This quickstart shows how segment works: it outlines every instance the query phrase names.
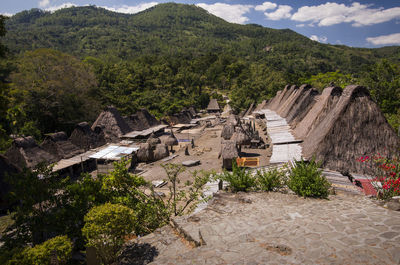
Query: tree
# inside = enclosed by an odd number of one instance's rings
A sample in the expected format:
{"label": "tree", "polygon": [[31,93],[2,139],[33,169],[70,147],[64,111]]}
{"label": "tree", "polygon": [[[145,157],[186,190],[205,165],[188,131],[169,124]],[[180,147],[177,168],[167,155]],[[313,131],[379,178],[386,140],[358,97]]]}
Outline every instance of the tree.
{"label": "tree", "polygon": [[15,222],[12,226],[8,228],[8,235],[6,239],[11,241],[7,245],[12,247],[24,245],[28,243],[38,244],[44,242],[47,238],[49,234],[56,232],[63,233],[63,223],[57,217],[58,211],[62,209],[61,196],[57,194],[65,185],[67,180],[60,180],[56,174],[52,172],[52,168],[41,163],[33,170],[25,168],[23,171],[15,176],[10,176],[8,181],[12,189],[10,192],[11,201],[16,205],[14,213],[12,217]]}
{"label": "tree", "polygon": [[[9,134],[8,127],[8,122],[6,118],[7,114],[7,110],[9,106],[9,99],[8,97],[9,87],[7,83],[7,78],[9,74],[9,66],[6,64],[4,59],[7,51],[6,47],[0,41],[0,150],[3,150],[7,148],[11,142],[8,135]],[[6,33],[5,24],[6,17],[1,15],[0,16],[0,40],[4,37]]]}
{"label": "tree", "polygon": [[395,130],[398,130],[400,127],[400,65],[398,64],[391,63],[387,60],[382,60],[382,61],[374,65],[367,71],[361,76],[361,84],[370,88],[371,95],[376,102],[384,113],[388,121]]}
{"label": "tree", "polygon": [[40,49],[31,52],[27,52],[17,60],[17,71],[11,74],[13,105],[14,107],[19,106],[21,112],[25,114],[21,120],[11,121],[18,125],[15,133],[20,132],[23,124],[28,121],[33,121],[42,133],[48,133],[63,130],[71,131],[77,122],[88,120],[93,120],[98,114],[100,105],[93,97],[97,84],[94,74],[83,64],[77,59],[69,55],[56,51],[48,49]]}
{"label": "tree", "polygon": [[210,179],[211,172],[200,171],[200,172],[196,171],[192,172],[193,181],[187,181],[182,189],[177,186],[180,182],[179,175],[186,170],[182,165],[168,163],[162,165],[167,174],[167,178],[170,183],[169,189],[170,193],[165,205],[169,212],[171,216],[178,216],[184,214],[189,208],[189,212],[196,207],[197,203],[203,200],[208,200],[203,195],[203,189],[205,185]]}
{"label": "tree", "polygon": [[86,238],[88,247],[94,247],[103,264],[111,264],[116,261],[117,258],[126,237],[134,231],[135,224],[137,221],[135,214],[133,210],[125,206],[117,204],[106,203],[100,206],[93,207],[87,214],[85,217],[85,224],[81,231]]}
{"label": "tree", "polygon": [[26,247],[23,251],[18,253],[5,264],[8,265],[49,265],[53,264],[51,259],[56,259],[58,264],[66,264],[70,260],[72,252],[73,245],[70,239],[66,236],[57,236],[42,243],[33,247]]}
{"label": "tree", "polygon": [[344,74],[338,71],[335,72],[319,73],[319,74],[311,76],[310,78],[304,78],[300,80],[302,84],[303,83],[309,84],[318,89],[321,91],[325,88],[334,84],[335,86],[339,86],[343,88],[347,86],[348,85],[355,83],[356,79],[351,76],[353,75],[348,74]]}

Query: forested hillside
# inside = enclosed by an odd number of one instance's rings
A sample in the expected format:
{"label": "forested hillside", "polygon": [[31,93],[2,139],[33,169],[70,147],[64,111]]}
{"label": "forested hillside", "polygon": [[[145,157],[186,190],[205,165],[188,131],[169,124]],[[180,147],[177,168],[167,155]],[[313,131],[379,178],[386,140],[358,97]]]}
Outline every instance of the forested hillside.
{"label": "forested hillside", "polygon": [[399,125],[400,91],[400,47],[388,47],[377,49],[351,48],[344,46],[320,44],[290,30],[277,30],[254,25],[242,25],[229,23],[196,6],[169,3],[159,5],[134,15],[121,14],[92,6],[62,9],[52,13],[34,9],[16,14],[5,22],[7,32],[2,42],[9,50],[7,62],[2,63],[4,92],[7,102],[2,122],[4,134],[32,134],[40,139],[44,133],[59,130],[69,130],[74,123],[83,120],[91,121],[102,107],[112,104],[125,114],[130,114],[143,106],[158,117],[179,111],[182,107],[192,105],[203,108],[216,91],[223,91],[231,96],[233,106],[238,109],[246,107],[252,102],[270,98],[287,83],[309,82],[320,89],[332,82],[342,86],[355,82],[370,86],[375,99],[385,111],[393,126]]}

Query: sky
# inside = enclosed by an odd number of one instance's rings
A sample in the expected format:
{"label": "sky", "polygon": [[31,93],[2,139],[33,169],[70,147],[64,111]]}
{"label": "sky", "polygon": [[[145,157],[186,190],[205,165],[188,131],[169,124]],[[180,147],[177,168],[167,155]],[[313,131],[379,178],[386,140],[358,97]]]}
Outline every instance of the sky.
{"label": "sky", "polygon": [[[284,0],[272,1],[220,0],[216,1],[206,0],[191,1],[187,0],[175,0],[176,3],[194,4],[205,9],[210,13],[220,17],[229,22],[241,24],[255,23],[267,27],[279,29],[289,28],[311,39],[322,43],[339,44],[356,47],[364,47],[371,48],[395,45],[400,45],[400,0],[364,1],[336,0],[328,1],[321,0],[289,1]],[[65,7],[75,6],[96,5],[117,12],[134,14],[160,3],[171,2],[171,0],[146,0],[142,1],[126,0],[0,0],[0,13],[9,16],[21,11],[36,8],[52,11]]]}

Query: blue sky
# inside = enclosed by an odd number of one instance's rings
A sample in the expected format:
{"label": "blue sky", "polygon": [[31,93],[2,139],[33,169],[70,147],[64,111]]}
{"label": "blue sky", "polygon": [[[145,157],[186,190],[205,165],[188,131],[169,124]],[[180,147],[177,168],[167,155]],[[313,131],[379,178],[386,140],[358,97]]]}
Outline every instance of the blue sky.
{"label": "blue sky", "polygon": [[[357,47],[377,47],[393,45],[400,45],[400,1],[387,0],[375,1],[352,1],[348,0],[338,1],[333,0],[329,2],[320,0],[290,1],[281,0],[275,1],[221,0],[217,1],[205,0],[192,1],[188,0],[173,1],[179,3],[195,4],[205,9],[209,12],[230,22],[242,24],[254,23],[273,28],[289,28],[316,41],[324,43],[341,44]],[[131,0],[0,0],[0,14],[11,15],[21,11],[33,8],[39,8],[51,11],[70,6],[97,5],[117,12],[128,13],[136,13],[159,3],[172,1],[154,0],[135,1]]]}

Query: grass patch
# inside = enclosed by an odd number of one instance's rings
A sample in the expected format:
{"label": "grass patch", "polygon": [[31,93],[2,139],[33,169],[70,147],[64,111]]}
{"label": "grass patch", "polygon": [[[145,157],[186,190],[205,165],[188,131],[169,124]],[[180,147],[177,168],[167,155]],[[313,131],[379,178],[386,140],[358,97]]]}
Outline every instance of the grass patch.
{"label": "grass patch", "polygon": [[12,214],[10,214],[6,215],[0,216],[0,235],[4,235],[3,234],[7,228],[8,227],[14,223],[14,221],[12,219]]}

